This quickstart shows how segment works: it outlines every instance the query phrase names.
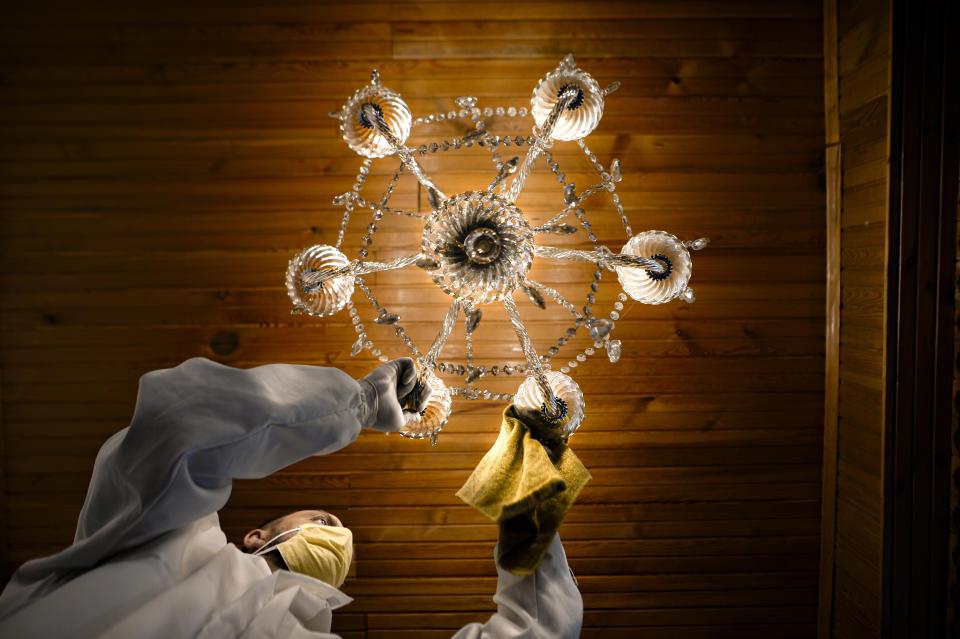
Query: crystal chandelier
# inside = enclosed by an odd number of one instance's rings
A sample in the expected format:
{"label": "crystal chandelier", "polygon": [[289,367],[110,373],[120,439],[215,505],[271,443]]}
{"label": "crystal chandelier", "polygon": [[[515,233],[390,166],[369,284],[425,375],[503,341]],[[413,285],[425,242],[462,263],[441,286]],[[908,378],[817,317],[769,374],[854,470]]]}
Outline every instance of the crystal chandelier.
{"label": "crystal chandelier", "polygon": [[[419,383],[432,389],[425,412],[401,434],[410,438],[430,438],[433,443],[451,415],[451,398],[512,400],[521,417],[548,425],[564,439],[576,431],[584,417],[584,395],[569,374],[579,363],[602,349],[614,364],[621,357],[622,343],[610,335],[628,297],[646,304],[661,304],[677,298],[693,303],[690,249],[699,250],[708,244],[706,237],[687,242],[661,230],[633,234],[615,187],[622,177],[619,159],[606,169],[583,141],[601,120],[604,98],[619,87],[618,81],[603,89],[567,55],[555,69],[543,76],[534,88],[529,112],[535,123],[531,136],[497,136],[487,131],[484,116],[527,117],[527,108],[477,108],[477,98],[466,96],[455,99],[458,109],[414,119],[400,95],[381,84],[375,69],[370,83],[354,93],[338,111],[331,112],[347,145],[364,159],[352,189],[332,199],[344,212],[336,244],[305,248],[289,262],[285,284],[295,312],[324,317],[346,308],[358,335],[350,356],[367,349],[383,362],[388,358],[370,339],[350,298],[358,287],[377,312],[375,323],[390,326],[417,362]],[[401,325],[399,316],[384,308],[362,276],[411,266],[424,270],[438,287],[453,299],[430,349],[423,354]],[[419,165],[416,156],[476,146],[489,151],[498,171],[487,187],[450,195],[443,192]],[[472,335],[480,323],[483,305],[501,303],[521,345],[525,363],[487,367],[473,365]],[[527,277],[534,259],[585,261],[596,266],[585,306],[580,310],[556,290]],[[541,154],[560,185],[564,206],[551,219],[533,227],[515,203]],[[386,213],[423,220],[420,248],[405,256],[382,262],[366,260],[378,223]],[[544,356],[537,353],[512,294],[519,289],[541,310],[552,299],[572,316],[571,325]],[[590,196],[608,191],[629,239],[617,254],[599,243],[582,205]],[[556,141],[575,141],[599,176],[599,182],[579,192],[566,178],[550,151]],[[464,136],[413,147],[404,146],[412,127],[459,118],[475,124]],[[413,174],[426,192],[431,209],[429,214],[392,208],[388,202],[403,171]],[[394,155],[401,161],[382,197],[375,201],[360,196],[373,160]],[[604,269],[615,272],[623,289],[608,317],[596,317],[591,309]],[[340,249],[353,212],[365,208],[373,212],[356,259],[350,261]],[[534,243],[535,236],[571,234],[579,230],[564,220],[573,215],[594,247],[592,251],[567,249]],[[437,361],[461,313],[465,321],[466,365]],[[580,328],[585,328],[593,342],[558,371],[550,370],[549,362]],[[525,375],[515,395],[479,389],[474,384],[485,375]],[[499,151],[527,145],[526,154],[504,161]],[[436,373],[464,376],[464,385],[448,387]]]}

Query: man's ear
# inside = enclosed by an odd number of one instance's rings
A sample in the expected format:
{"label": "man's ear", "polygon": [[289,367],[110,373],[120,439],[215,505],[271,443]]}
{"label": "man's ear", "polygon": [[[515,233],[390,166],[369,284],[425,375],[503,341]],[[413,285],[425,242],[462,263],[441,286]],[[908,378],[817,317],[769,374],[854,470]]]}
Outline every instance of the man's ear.
{"label": "man's ear", "polygon": [[244,548],[250,551],[255,551],[262,547],[267,541],[267,532],[261,529],[255,529],[250,531],[244,536],[243,541]]}

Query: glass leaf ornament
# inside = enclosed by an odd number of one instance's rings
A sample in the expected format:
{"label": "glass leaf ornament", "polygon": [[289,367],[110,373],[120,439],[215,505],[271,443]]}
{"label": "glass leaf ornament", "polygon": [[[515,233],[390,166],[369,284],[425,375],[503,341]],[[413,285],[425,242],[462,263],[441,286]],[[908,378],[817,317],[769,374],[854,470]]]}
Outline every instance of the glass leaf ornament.
{"label": "glass leaf ornament", "polygon": [[605,343],[605,345],[609,360],[612,364],[618,362],[622,354],[622,342],[619,340],[610,340]]}
{"label": "glass leaf ornament", "polygon": [[577,93],[563,111],[551,135],[552,139],[562,141],[571,141],[585,137],[594,130],[599,123],[603,112],[603,94],[597,82],[587,73],[575,67],[572,68],[562,62],[555,70],[545,75],[534,88],[531,100],[531,111],[538,128],[543,126],[561,94],[568,88],[573,88]]}
{"label": "glass leaf ornament", "polygon": [[679,297],[684,291],[691,276],[692,264],[688,251],[681,241],[671,234],[661,231],[647,231],[633,236],[621,250],[621,254],[657,259],[663,266],[662,272],[634,267],[616,267],[617,274],[624,291],[632,298],[642,303],[654,305],[665,303]]}
{"label": "glass leaf ornament", "polygon": [[340,111],[340,129],[343,138],[350,148],[360,155],[369,158],[382,158],[395,152],[389,141],[378,130],[376,122],[371,122],[364,112],[363,107],[368,104],[372,105],[378,116],[398,140],[402,143],[408,138],[411,129],[412,119],[410,110],[399,94],[376,82],[363,87],[355,92]]}
{"label": "glass leaf ornament", "polygon": [[319,317],[333,315],[344,307],[351,298],[354,288],[354,277],[348,274],[323,281],[319,280],[324,274],[349,265],[349,261],[343,253],[330,245],[315,245],[300,252],[289,262],[285,282],[288,295],[295,306],[301,308],[304,313]]}
{"label": "glass leaf ornament", "polygon": [[521,384],[514,399],[514,404],[520,418],[525,422],[546,425],[557,430],[558,437],[569,437],[578,429],[583,420],[585,404],[583,394],[577,383],[566,374],[555,371],[544,371],[548,382],[556,398],[564,403],[565,413],[558,423],[550,423],[544,418],[545,400],[544,395],[533,376],[527,377]]}

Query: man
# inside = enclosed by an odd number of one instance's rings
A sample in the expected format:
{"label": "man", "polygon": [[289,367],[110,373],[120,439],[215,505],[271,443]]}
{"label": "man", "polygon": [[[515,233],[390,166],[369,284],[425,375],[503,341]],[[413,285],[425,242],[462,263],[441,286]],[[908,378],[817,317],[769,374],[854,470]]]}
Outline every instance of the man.
{"label": "man", "polygon": [[[27,562],[16,572],[0,598],[0,637],[115,637],[119,638],[244,637],[336,637],[329,633],[333,610],[352,601],[339,588],[352,559],[352,536],[336,517],[322,511],[297,511],[247,533],[243,553],[226,540],[215,513],[227,503],[233,478],[261,478],[304,458],[334,452],[354,441],[362,428],[397,432],[418,414],[401,408],[416,386],[416,370],[410,358],[387,362],[359,381],[334,368],[273,364],[243,371],[203,359],[192,359],[175,368],[151,372],[141,378],[136,410],[130,426],[109,438],[98,454],[73,545],[56,555]],[[570,575],[559,538],[555,538],[545,560],[533,575],[522,577],[498,570],[497,612],[486,624],[471,624],[458,631],[457,638],[578,637],[583,603]]]}

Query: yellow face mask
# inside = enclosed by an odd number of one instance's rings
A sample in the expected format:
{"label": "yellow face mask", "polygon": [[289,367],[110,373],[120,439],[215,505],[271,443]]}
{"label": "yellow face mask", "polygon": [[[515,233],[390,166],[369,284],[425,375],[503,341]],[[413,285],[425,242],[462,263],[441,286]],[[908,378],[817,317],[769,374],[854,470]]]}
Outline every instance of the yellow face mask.
{"label": "yellow face mask", "polygon": [[272,548],[268,548],[273,540],[264,545],[255,555],[259,555],[270,549],[277,549],[290,570],[311,576],[335,587],[341,586],[345,580],[353,557],[353,541],[352,532],[347,528],[313,524],[308,524],[292,530],[284,532],[280,536],[296,531],[296,535]]}

